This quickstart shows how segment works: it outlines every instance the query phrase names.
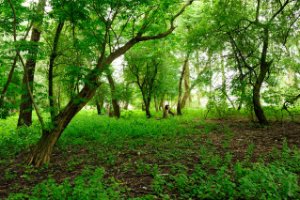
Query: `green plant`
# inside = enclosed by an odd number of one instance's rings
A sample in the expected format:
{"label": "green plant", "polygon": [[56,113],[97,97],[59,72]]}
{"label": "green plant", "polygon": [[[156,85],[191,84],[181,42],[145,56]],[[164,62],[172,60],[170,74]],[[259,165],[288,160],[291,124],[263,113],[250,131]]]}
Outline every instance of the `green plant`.
{"label": "green plant", "polygon": [[77,200],[108,199],[116,199],[116,200],[121,198],[120,194],[122,190],[117,183],[113,180],[109,187],[104,182],[103,178],[104,174],[104,170],[102,168],[98,168],[93,171],[87,169],[82,172],[82,175],[78,176],[72,181],[65,179],[62,183],[58,184],[55,180],[51,178],[46,181],[35,186],[31,195],[20,194],[14,194],[10,195],[8,199],[12,200],[21,199],[47,199],[60,200],[62,199]]}

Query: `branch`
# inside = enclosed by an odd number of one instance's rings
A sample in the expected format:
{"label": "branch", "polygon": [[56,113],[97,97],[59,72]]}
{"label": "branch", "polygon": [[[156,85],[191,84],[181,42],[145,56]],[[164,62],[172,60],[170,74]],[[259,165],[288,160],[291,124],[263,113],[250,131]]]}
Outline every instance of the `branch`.
{"label": "branch", "polygon": [[[27,69],[23,60],[18,50],[16,50],[16,52],[18,56],[21,61],[24,70],[24,74],[26,79],[26,83],[27,89],[33,104],[35,110],[43,131],[45,129],[45,125],[42,117],[40,113],[37,105],[34,100],[33,93],[32,95],[31,89],[29,84],[29,80],[28,76]],[[10,6],[12,10],[14,19],[13,22],[13,28],[14,42],[17,42],[16,24],[16,14],[15,9],[11,1],[12,0],[8,0]]]}
{"label": "branch", "polygon": [[230,39],[232,43],[236,49],[238,54],[241,58],[242,62],[244,63],[245,67],[249,69],[249,71],[254,71],[254,69],[247,63],[246,59],[243,54],[241,50],[238,46],[234,39],[230,33],[228,33]]}
{"label": "branch", "polygon": [[[170,22],[170,28],[164,32],[160,33],[156,35],[150,36],[142,36],[142,32],[145,32],[143,31],[139,31],[137,35],[130,40],[124,45],[113,52],[108,56],[106,60],[105,65],[108,65],[114,60],[121,55],[122,55],[132,47],[136,44],[142,41],[153,40],[160,39],[165,37],[172,33],[175,29],[174,23],[177,18],[184,12],[189,5],[191,5],[194,0],[189,0],[180,10],[178,13],[173,16]],[[101,66],[99,62],[98,68],[99,67]]]}
{"label": "branch", "polygon": [[260,10],[261,0],[257,0],[257,4],[256,13],[256,22],[259,22],[259,18]]}
{"label": "branch", "polygon": [[283,5],[282,3],[279,9],[271,18],[268,23],[269,25],[277,16],[278,15],[279,15],[290,2],[290,0],[286,0]]}

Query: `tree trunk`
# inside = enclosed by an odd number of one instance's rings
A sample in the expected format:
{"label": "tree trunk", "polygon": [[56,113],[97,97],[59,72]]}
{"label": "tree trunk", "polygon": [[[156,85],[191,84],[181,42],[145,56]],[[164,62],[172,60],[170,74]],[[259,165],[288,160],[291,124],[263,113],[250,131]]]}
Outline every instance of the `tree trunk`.
{"label": "tree trunk", "polygon": [[[45,6],[46,4],[46,0],[41,0],[38,2],[37,9],[37,15],[40,15],[39,16],[35,18],[37,19],[33,24],[32,32],[30,41],[34,44],[32,48],[29,51],[29,57],[26,62],[25,67],[27,72],[27,76],[24,72],[23,81],[23,85],[26,85],[27,79],[27,77],[29,82],[31,93],[33,93],[33,86],[34,76],[36,64],[36,60],[38,52],[38,43],[40,40],[41,32],[40,28],[42,24],[43,20]],[[24,92],[21,97],[21,101],[19,117],[18,122],[18,127],[25,125],[30,126],[32,123],[32,103],[33,103],[28,90],[24,88]]]}
{"label": "tree trunk", "polygon": [[254,87],[253,88],[253,107],[257,118],[260,124],[264,125],[268,125],[268,122],[266,118],[260,102],[261,97],[260,94],[261,87],[265,77],[267,73],[267,70],[262,70],[258,78],[255,83]]}
{"label": "tree trunk", "polygon": [[59,83],[58,86],[57,101],[57,108],[59,112],[61,109],[61,83]]}
{"label": "tree trunk", "polygon": [[163,111],[163,117],[164,119],[168,118],[169,114],[168,107],[166,106],[168,105],[164,106]]}
{"label": "tree trunk", "polygon": [[190,83],[190,70],[189,65],[187,62],[184,72],[184,91],[185,89],[183,97],[181,101],[181,109],[183,109],[186,105],[187,101],[190,100],[190,90],[191,92]]}
{"label": "tree trunk", "polygon": [[53,148],[59,138],[61,134],[63,129],[57,129],[50,132],[44,132],[43,131],[42,136],[34,149],[31,153],[30,157],[29,158],[29,164],[31,164],[37,167],[39,167],[45,163],[49,163],[50,162],[50,158],[53,150]]}
{"label": "tree trunk", "polygon": [[181,73],[180,79],[179,80],[178,91],[178,95],[177,110],[177,115],[182,115],[181,107],[182,93],[182,84],[184,77],[185,72],[188,65],[189,57],[189,53],[187,53],[186,59],[185,59]]}
{"label": "tree trunk", "polygon": [[110,87],[111,91],[112,104],[114,111],[114,115],[116,118],[120,118],[120,108],[119,103],[116,96],[116,90],[114,81],[112,75],[109,73],[108,72],[107,77]]}
{"label": "tree trunk", "polygon": [[97,100],[96,101],[97,114],[100,115],[103,113],[101,112],[102,110],[103,103],[101,106],[101,103]]}
{"label": "tree trunk", "polygon": [[180,104],[181,109],[185,108],[187,102],[190,98],[190,91],[185,91],[185,92],[182,98],[181,105]]}
{"label": "tree trunk", "polygon": [[171,23],[171,27],[166,31],[153,36],[142,36],[143,31],[144,33],[143,27],[136,36],[132,38],[126,43],[111,53],[106,57],[105,52],[106,45],[103,46],[103,51],[98,59],[96,67],[85,77],[88,81],[81,90],[80,93],[73,97],[67,105],[55,118],[53,125],[54,128],[49,131],[44,131],[43,135],[39,141],[37,145],[32,152],[28,163],[36,166],[40,166],[45,163],[49,162],[51,153],[56,142],[59,138],[64,130],[73,118],[87,103],[95,94],[96,91],[99,86],[99,77],[102,73],[105,68],[111,64],[114,60],[123,55],[136,44],[143,41],[152,40],[163,38],[167,36],[173,32],[174,28],[173,21],[179,16],[183,13],[187,6],[189,6],[193,1],[189,1],[186,5],[182,7],[180,11],[172,18]]}
{"label": "tree trunk", "polygon": [[146,116],[147,118],[151,118],[150,105],[150,101],[148,102],[146,102],[145,105]]}
{"label": "tree trunk", "polygon": [[118,101],[116,99],[112,99],[113,113],[114,117],[119,118],[120,118],[120,113],[121,115],[120,111],[120,107]]}
{"label": "tree trunk", "polygon": [[260,67],[260,72],[253,87],[253,105],[254,111],[258,120],[260,124],[264,125],[268,125],[268,122],[261,105],[260,98],[261,100],[260,92],[262,84],[272,63],[272,62],[266,62],[268,49],[269,41],[269,32],[268,28],[265,28],[264,31],[263,47],[261,56]]}
{"label": "tree trunk", "polygon": [[54,128],[48,131],[43,131],[42,136],[34,149],[31,154],[29,160],[29,164],[31,164],[38,167],[45,163],[47,163],[50,161],[50,157],[54,146],[56,142],[59,138],[64,130],[70,122],[75,115],[81,110],[94,95],[98,86],[95,81],[94,84],[85,85],[77,97],[74,97],[62,111],[59,115],[56,116],[54,122],[53,121]]}
{"label": "tree trunk", "polygon": [[53,72],[54,68],[55,60],[57,56],[57,49],[59,40],[62,30],[64,26],[64,21],[60,21],[58,24],[54,38],[52,50],[50,57],[49,66],[48,85],[48,97],[49,101],[50,109],[51,120],[53,121],[57,113],[57,106],[55,106],[55,101],[53,93]]}

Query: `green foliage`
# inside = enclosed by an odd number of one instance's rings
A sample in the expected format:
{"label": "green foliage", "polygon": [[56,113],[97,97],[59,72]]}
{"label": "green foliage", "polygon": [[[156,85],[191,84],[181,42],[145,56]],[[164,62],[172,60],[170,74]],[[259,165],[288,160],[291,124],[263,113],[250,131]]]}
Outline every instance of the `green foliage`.
{"label": "green foliage", "polygon": [[5,120],[0,119],[0,155],[1,161],[5,161],[4,158],[6,158],[17,155],[19,153],[25,149],[29,149],[29,147],[37,141],[40,136],[40,127],[36,124],[30,127],[24,127],[17,129],[16,128],[16,117],[11,117]]}
{"label": "green foliage", "polygon": [[120,199],[120,195],[121,189],[118,184],[118,183],[114,181],[108,187],[104,182],[103,177],[105,172],[102,168],[98,168],[93,171],[86,169],[81,175],[76,177],[72,182],[68,179],[66,179],[60,184],[56,183],[55,180],[50,178],[46,181],[35,186],[31,194],[32,195],[27,195],[19,193],[11,195],[7,198],[11,200],[24,199],[51,199],[55,200],[66,199],[78,200],[101,199]]}
{"label": "green foliage", "polygon": [[[232,169],[227,166],[226,162],[222,164],[217,164],[209,161],[215,168],[213,172],[209,169],[212,169],[205,164],[196,166],[192,174],[187,175],[187,172],[183,172],[163,177],[159,175],[155,176],[152,187],[157,194],[161,195],[166,191],[171,191],[179,196],[180,199],[240,199],[282,199],[299,198],[300,193],[300,188],[298,184],[298,176],[285,168],[274,164],[267,165],[260,163],[248,164],[244,166],[240,163],[235,164]],[[212,158],[206,157],[207,161]]]}
{"label": "green foliage", "polygon": [[286,199],[299,197],[299,190],[298,179],[297,175],[293,173],[288,171],[284,168],[272,165],[265,166],[261,164],[255,164],[251,169],[242,167],[237,164],[235,168],[238,179],[239,185],[238,189],[241,197],[244,197],[248,199],[256,198],[259,199]]}
{"label": "green foliage", "polygon": [[[10,195],[9,199],[128,199],[128,192],[132,189],[124,186],[124,180],[115,180],[110,170],[116,170],[122,174],[128,174],[134,177],[148,177],[152,179],[147,188],[147,194],[131,199],[298,199],[300,195],[298,179],[300,170],[300,152],[298,148],[290,149],[285,141],[283,145],[283,149],[272,152],[265,163],[261,158],[256,163],[252,163],[253,153],[257,147],[253,145],[249,145],[244,158],[238,161],[233,160],[234,155],[229,148],[233,134],[229,127],[196,119],[205,111],[193,110],[188,110],[185,116],[171,118],[164,120],[146,119],[141,111],[129,111],[123,114],[119,120],[103,116],[98,116],[95,112],[83,111],[73,120],[64,133],[58,143],[57,148],[68,163],[65,167],[68,172],[78,171],[78,166],[85,165],[86,169],[75,177],[71,176],[57,182],[50,173],[47,179],[31,188]],[[7,165],[10,159],[36,141],[39,135],[39,128],[36,124],[34,127],[15,130],[14,123],[18,118],[10,117],[0,123],[1,133],[0,148],[2,159],[1,165]],[[12,181],[21,175],[23,181],[31,182],[35,179],[35,175],[40,170],[32,167],[25,167],[23,175],[9,168],[2,174],[5,181]],[[212,133],[218,137],[225,137],[217,149],[213,140],[199,140],[202,144],[196,144],[191,141],[198,137],[209,137]],[[84,148],[90,155],[84,154],[82,158],[75,155],[70,158],[63,156],[69,156],[69,151],[79,151]],[[224,155],[219,153],[218,148],[224,148]],[[196,154],[198,162],[193,159]],[[106,174],[103,168],[96,168],[100,166],[107,170]],[[96,167],[95,162],[100,162]],[[51,172],[52,167],[48,166]]]}

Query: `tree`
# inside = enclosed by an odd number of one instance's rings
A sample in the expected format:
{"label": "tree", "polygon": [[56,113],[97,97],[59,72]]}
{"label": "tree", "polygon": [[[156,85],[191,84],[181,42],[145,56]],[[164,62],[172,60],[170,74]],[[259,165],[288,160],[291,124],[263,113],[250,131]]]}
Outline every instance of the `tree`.
{"label": "tree", "polygon": [[114,117],[119,118],[120,118],[121,113],[120,108],[119,102],[118,99],[116,92],[116,85],[111,73],[111,72],[108,71],[106,75],[110,88],[111,92],[111,101],[113,109],[113,113]]}
{"label": "tree", "polygon": [[[268,121],[264,113],[261,103],[261,89],[264,83],[267,83],[267,79],[270,75],[273,68],[275,67],[274,62],[278,62],[281,55],[276,52],[276,49],[282,49],[286,40],[293,31],[292,27],[299,17],[297,13],[299,10],[299,1],[287,0],[283,2],[279,1],[251,1],[247,2],[243,1],[229,1],[221,0],[211,3],[203,4],[202,9],[207,15],[194,29],[191,35],[195,38],[195,35],[202,36],[206,41],[201,40],[194,41],[195,46],[203,46],[209,44],[210,48],[215,52],[221,49],[232,52],[230,59],[235,59],[239,78],[243,83],[246,79],[252,88],[252,103],[255,114],[260,124],[267,125]],[[199,26],[204,24],[204,20],[213,22],[209,25],[201,27]]]}
{"label": "tree", "polygon": [[[258,120],[260,124],[267,125],[268,121],[264,113],[263,109],[261,105],[261,96],[260,94],[262,85],[270,71],[272,65],[274,61],[274,58],[270,58],[270,50],[272,43],[271,44],[273,38],[273,45],[276,45],[276,36],[279,37],[281,36],[276,35],[275,30],[280,27],[277,26],[287,17],[294,17],[295,8],[299,6],[296,1],[286,0],[284,3],[273,1],[272,8],[271,12],[263,10],[267,5],[262,2],[258,0],[256,4],[256,11],[254,20],[249,20],[248,28],[247,29],[253,32],[259,30],[258,35],[261,39],[262,45],[259,50],[257,49],[260,54],[258,57],[257,62],[253,65],[250,64],[249,61],[254,56],[249,56],[244,54],[240,48],[239,44],[235,40],[231,34],[232,33],[228,33],[230,39],[235,49],[238,53],[239,58],[249,70],[249,73],[255,73],[255,80],[253,86],[253,103],[254,111]],[[285,10],[288,14],[287,15],[283,13]],[[275,32],[275,37],[271,34]],[[293,2],[296,2],[294,6]],[[258,67],[258,70],[254,69]]]}
{"label": "tree", "polygon": [[[5,70],[5,66],[10,66],[6,81],[3,77],[0,82],[1,89],[0,98],[0,117],[6,117],[9,111],[7,103],[8,97],[7,99],[7,94],[14,93],[9,87],[14,87],[14,90],[18,89],[15,86],[16,85],[20,85],[20,83],[16,82],[19,78],[15,73],[18,63],[18,52],[24,49],[26,45],[25,42],[27,38],[32,25],[31,21],[28,16],[29,9],[22,7],[22,1],[16,1],[14,2],[10,1],[6,1],[0,4],[1,13],[0,15],[3,20],[0,20],[0,31],[5,34],[7,33],[11,38],[7,39],[6,37],[2,42],[1,40],[2,45],[1,52],[0,63],[2,70]],[[20,41],[16,41],[18,36],[21,37]],[[15,52],[11,58],[11,51]],[[14,96],[10,99],[16,99],[17,96]],[[6,76],[6,74],[1,74],[2,77]],[[12,21],[12,23],[7,23],[8,21]],[[11,82],[15,85],[12,86]],[[12,103],[16,105],[16,102]],[[10,13],[14,13],[13,15]],[[13,42],[10,41],[13,40]]]}
{"label": "tree", "polygon": [[[147,118],[151,117],[150,109],[150,105],[154,90],[154,86],[158,72],[158,69],[160,64],[160,60],[157,56],[158,56],[158,54],[152,55],[149,56],[149,49],[151,52],[151,49],[144,46],[144,48],[137,48],[136,47],[135,51],[130,51],[130,54],[126,58],[128,65],[129,72],[133,75],[135,83],[136,83],[142,95],[143,103],[145,106],[145,110]],[[154,44],[151,44],[151,48],[153,48]],[[141,55],[141,49],[144,51]]]}
{"label": "tree", "polygon": [[40,40],[42,30],[41,29],[43,21],[44,16],[44,12],[46,4],[46,0],[39,0],[39,1],[36,7],[36,15],[33,20],[32,24],[31,36],[30,40],[32,44],[32,45],[28,52],[28,57],[25,65],[26,71],[24,71],[23,80],[23,85],[27,85],[27,81],[29,82],[30,88],[25,88],[21,98],[20,113],[19,112],[18,126],[22,126],[25,125],[30,126],[32,123],[32,103],[33,105],[32,97],[30,97],[30,93],[33,93],[33,84],[36,64],[37,60],[38,48],[39,47],[38,43]]}
{"label": "tree", "polygon": [[[151,27],[159,25],[166,28],[165,20],[166,12],[177,8],[178,4],[167,3],[162,1],[155,2],[129,1],[107,1],[99,3],[86,4],[86,8],[89,12],[91,16],[88,20],[96,19],[99,23],[99,27],[104,27],[104,35],[103,39],[99,45],[99,55],[95,67],[90,70],[88,74],[84,78],[84,83],[79,93],[73,96],[66,106],[54,117],[53,124],[50,128],[43,130],[42,136],[31,153],[29,163],[38,166],[43,164],[49,162],[52,151],[55,144],[61,135],[63,131],[72,119],[87,103],[94,95],[99,85],[99,78],[102,73],[114,60],[122,55],[138,43],[149,40],[161,39],[172,33],[175,28],[174,22],[193,1],[189,0],[175,15],[168,16],[170,20],[169,26],[166,31],[155,30]],[[157,21],[155,20],[157,15],[161,15],[164,18]],[[120,31],[116,34],[116,29]],[[122,34],[126,32],[126,37]],[[114,43],[113,48],[112,47],[111,43]],[[163,6],[158,6],[156,5],[165,5]],[[115,22],[119,19],[118,23]]]}
{"label": "tree", "polygon": [[181,73],[178,85],[178,94],[177,111],[177,115],[182,115],[181,108],[182,110],[183,105],[185,105],[186,98],[188,98],[189,91],[188,86],[185,86],[186,90],[186,92],[183,98],[182,97],[182,85],[183,81],[185,81],[185,85],[189,83],[186,83],[186,76],[190,75],[189,74],[189,62],[190,52],[187,52],[187,54],[185,58]]}

